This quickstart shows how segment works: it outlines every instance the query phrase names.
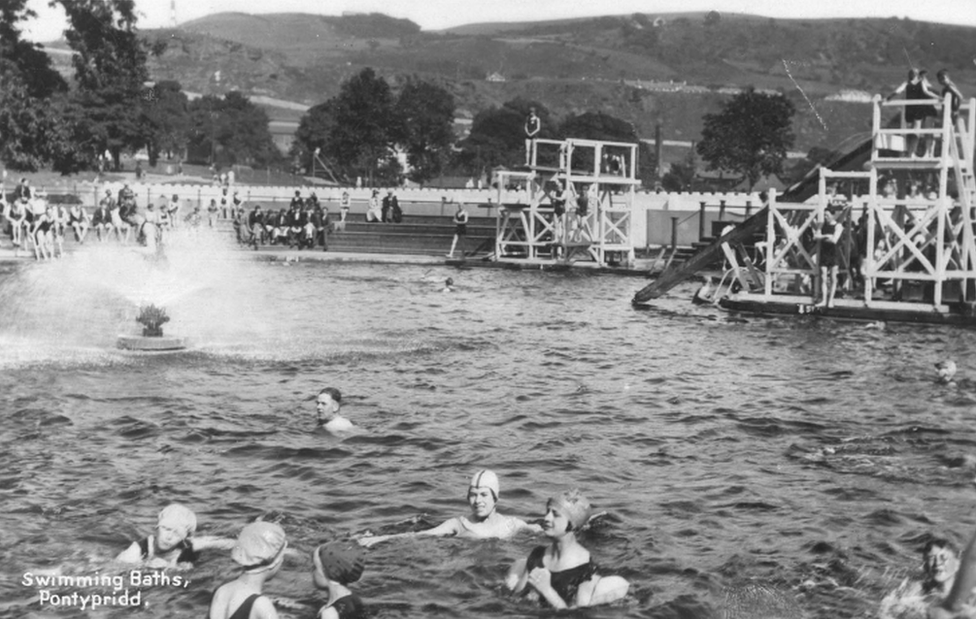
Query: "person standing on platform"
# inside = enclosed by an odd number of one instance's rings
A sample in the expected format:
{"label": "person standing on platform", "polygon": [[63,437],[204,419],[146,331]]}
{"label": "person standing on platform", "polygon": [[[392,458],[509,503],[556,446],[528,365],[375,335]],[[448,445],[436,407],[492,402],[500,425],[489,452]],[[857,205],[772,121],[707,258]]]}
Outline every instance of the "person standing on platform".
{"label": "person standing on platform", "polygon": [[170,227],[175,228],[179,227],[179,220],[180,202],[177,194],[173,194],[173,195],[166,208]]}
{"label": "person standing on platform", "polygon": [[942,95],[943,100],[947,94],[951,94],[950,104],[951,116],[952,121],[955,127],[961,134],[965,134],[965,128],[959,121],[959,112],[961,104],[962,95],[958,88],[950,78],[946,69],[941,69],[937,74],[937,81],[943,86]]}
{"label": "person standing on platform", "polygon": [[[939,101],[938,95],[931,90],[928,82],[924,76],[926,72],[913,68],[908,71],[908,79],[885,99],[887,101],[904,92],[906,103],[903,113],[905,124],[916,131],[923,129],[927,118],[936,116],[936,111],[933,105],[921,105],[916,102],[930,100],[933,104]],[[909,157],[916,157],[918,144],[921,139],[925,148],[925,157],[932,157],[934,145],[932,141],[915,133],[907,135],[905,155]]]}
{"label": "person standing on platform", "polygon": [[[460,239],[466,239],[467,232],[466,228],[469,218],[468,214],[464,207],[463,203],[458,202],[456,211],[453,217],[453,221],[455,225],[455,231],[450,252],[446,257],[453,258],[455,249]],[[464,257],[464,248],[462,247],[461,252]]]}
{"label": "person standing on platform", "polygon": [[838,242],[844,228],[836,219],[832,208],[825,208],[821,228],[814,238],[821,241],[819,263],[821,283],[820,287],[821,295],[820,301],[816,305],[820,307],[832,308],[834,304],[834,298],[837,286],[838,266]]}
{"label": "person standing on platform", "polygon": [[531,165],[531,154],[533,144],[541,129],[541,119],[537,116],[535,107],[531,107],[525,122],[524,128],[525,136],[525,166]]}

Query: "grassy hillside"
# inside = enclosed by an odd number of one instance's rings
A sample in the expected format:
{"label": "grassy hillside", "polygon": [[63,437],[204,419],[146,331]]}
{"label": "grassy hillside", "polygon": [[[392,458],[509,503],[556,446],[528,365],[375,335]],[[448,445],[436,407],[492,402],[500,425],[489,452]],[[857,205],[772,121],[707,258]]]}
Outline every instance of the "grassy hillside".
{"label": "grassy hillside", "polygon": [[[910,63],[934,71],[947,66],[966,95],[976,93],[976,79],[970,63],[971,45],[976,29],[896,19],[849,20],[778,20],[735,14],[630,15],[531,23],[476,24],[439,32],[422,32],[414,23],[377,14],[336,17],[296,14],[252,15],[225,13],[190,22],[177,29],[144,32],[160,54],[151,58],[151,73],[158,79],[177,79],[187,91],[220,92],[233,89],[314,105],[336,94],[342,81],[369,65],[395,85],[412,74],[443,84],[456,94],[458,106],[473,113],[519,96],[537,99],[558,116],[598,109],[635,123],[642,135],[652,136],[655,124],[661,123],[667,138],[691,140],[698,138],[703,114],[717,110],[724,96],[718,89],[751,86],[785,92],[797,103],[797,149],[806,151],[813,146],[835,147],[851,134],[869,129],[869,105],[825,102],[825,97],[846,88],[886,93],[900,83]],[[696,87],[669,92],[637,86],[671,81]],[[490,73],[503,75],[505,82],[487,82]],[[212,79],[216,70],[222,72],[219,84]]]}

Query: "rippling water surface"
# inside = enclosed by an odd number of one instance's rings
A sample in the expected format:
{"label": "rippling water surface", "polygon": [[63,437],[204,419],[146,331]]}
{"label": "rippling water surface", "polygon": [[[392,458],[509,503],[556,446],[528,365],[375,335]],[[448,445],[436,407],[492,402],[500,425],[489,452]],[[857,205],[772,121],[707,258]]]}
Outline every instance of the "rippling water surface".
{"label": "rippling water surface", "polygon": [[[575,613],[585,617],[719,617],[743,601],[734,591],[769,591],[764,607],[738,616],[872,617],[883,593],[916,567],[917,545],[932,531],[962,542],[973,529],[974,389],[936,386],[932,363],[953,357],[964,374],[976,372],[976,339],[970,331],[903,325],[861,325],[818,320],[741,320],[690,305],[688,288],[646,311],[632,310],[628,302],[643,280],[605,276],[397,266],[259,262],[243,254],[217,253],[167,267],[177,278],[166,287],[167,332],[191,337],[191,351],[152,356],[114,350],[115,335],[135,331],[135,306],[155,291],[120,290],[119,283],[132,275],[80,254],[58,264],[6,267],[0,282],[0,488],[5,514],[0,533],[0,617],[195,617],[204,616],[211,590],[236,573],[227,553],[213,550],[190,573],[188,587],[144,586],[142,609],[58,610],[36,604],[37,587],[23,586],[24,572],[59,568],[63,574],[119,573],[109,560],[131,541],[150,532],[160,507],[179,500],[198,512],[201,533],[234,537],[244,523],[259,516],[282,523],[293,547],[304,550],[336,536],[424,527],[465,512],[466,481],[477,468],[493,468],[502,479],[500,510],[529,519],[541,516],[547,496],[578,486],[605,515],[582,539],[600,565],[633,583],[624,603]],[[509,541],[401,540],[369,549],[365,577],[356,587],[377,617],[538,617],[538,608],[503,594],[499,585],[507,566],[543,540],[525,537]],[[314,395],[329,384],[343,390],[343,410],[362,431],[342,440],[314,430]],[[295,557],[268,586],[269,594],[315,605],[308,560]],[[447,275],[457,282],[456,293],[439,291]],[[313,617],[313,606],[284,616]]]}

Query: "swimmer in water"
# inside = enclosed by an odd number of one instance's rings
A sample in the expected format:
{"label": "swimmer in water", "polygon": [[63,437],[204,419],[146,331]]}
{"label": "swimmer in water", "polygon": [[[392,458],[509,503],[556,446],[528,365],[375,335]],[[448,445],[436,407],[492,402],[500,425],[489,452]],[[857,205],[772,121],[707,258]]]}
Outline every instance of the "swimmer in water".
{"label": "swimmer in water", "polygon": [[510,538],[522,531],[537,533],[542,532],[542,528],[538,525],[528,523],[516,517],[501,515],[496,509],[499,496],[499,483],[496,474],[489,470],[481,470],[474,474],[468,488],[467,499],[471,509],[471,515],[452,518],[436,527],[422,531],[378,536],[368,534],[359,538],[357,542],[366,547],[370,547],[378,543],[394,539],[419,536],[445,537],[452,536],[471,539]]}
{"label": "swimmer in water", "polygon": [[262,594],[264,584],[279,571],[283,561],[287,544],[285,532],[278,524],[258,521],[244,527],[231,554],[232,559],[242,567],[243,571],[238,578],[222,585],[214,591],[209,608],[209,619],[277,619],[278,615],[272,600]]}
{"label": "swimmer in water", "polygon": [[927,610],[929,619],[945,619],[976,616],[976,534],[974,534],[964,550],[960,559],[955,564],[951,580],[947,580],[942,589],[948,590],[948,594]]}
{"label": "swimmer in water", "polygon": [[949,593],[959,566],[956,548],[951,542],[942,538],[933,538],[926,543],[921,552],[922,558],[922,579],[906,579],[882,600],[879,610],[879,615],[882,619],[891,618],[925,617],[929,607],[942,601]]}
{"label": "swimmer in water", "polygon": [[577,489],[548,500],[542,532],[552,541],[549,546],[537,546],[527,557],[516,562],[509,571],[505,581],[506,587],[515,593],[526,592],[539,599],[541,604],[557,609],[590,606],[611,603],[623,598],[629,589],[629,583],[620,576],[600,576],[589,552],[576,540],[576,533],[589,520],[591,509],[589,502]]}
{"label": "swimmer in water", "polygon": [[364,562],[363,551],[354,541],[335,541],[321,545],[312,552],[313,564],[313,581],[318,588],[328,589],[328,604],[319,610],[318,619],[365,619],[366,613],[361,599],[348,589],[348,585],[359,580],[364,570]]}
{"label": "swimmer in water", "polygon": [[447,278],[445,281],[445,286],[442,290],[442,292],[454,292],[454,282],[452,278]]}
{"label": "swimmer in water", "polygon": [[938,376],[938,382],[942,384],[952,384],[957,370],[956,364],[950,360],[946,360],[938,363],[936,365]]}
{"label": "swimmer in water", "polygon": [[193,537],[198,522],[193,511],[180,504],[174,503],[167,506],[159,513],[154,535],[150,535],[143,539],[132,543],[129,547],[117,556],[116,561],[124,563],[143,563],[150,567],[160,568],[195,562],[199,551],[210,548],[231,549],[235,541],[212,536]]}
{"label": "swimmer in water", "polygon": [[338,389],[331,387],[326,387],[320,391],[316,399],[317,422],[324,429],[334,434],[351,431],[355,428],[351,421],[339,414],[341,406],[341,393]]}

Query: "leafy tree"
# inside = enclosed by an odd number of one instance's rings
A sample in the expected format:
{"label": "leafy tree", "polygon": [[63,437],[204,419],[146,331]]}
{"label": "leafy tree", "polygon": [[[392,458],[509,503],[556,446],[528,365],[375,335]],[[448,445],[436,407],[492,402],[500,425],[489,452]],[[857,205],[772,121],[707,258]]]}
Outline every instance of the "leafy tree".
{"label": "leafy tree", "polygon": [[355,176],[357,172],[368,179],[375,179],[381,163],[388,159],[393,141],[393,132],[389,129],[394,126],[394,99],[389,86],[383,78],[377,76],[372,68],[366,68],[341,86],[340,92],[335,99],[335,124],[330,132],[330,137],[323,151],[334,161],[343,162],[347,176]]}
{"label": "leafy tree", "polygon": [[442,87],[423,81],[409,80],[401,91],[395,105],[397,141],[406,152],[408,162],[411,167],[408,177],[415,182],[422,183],[439,175],[449,154],[454,137],[452,127],[455,109],[454,96]]}
{"label": "leafy tree", "polygon": [[66,83],[51,66],[50,59],[39,46],[22,40],[19,23],[37,15],[26,7],[26,0],[6,0],[0,7],[0,82],[3,86],[0,90],[0,161],[12,169],[32,171],[48,163],[56,143],[55,128],[56,117],[51,112],[51,97],[61,97],[66,90]]}
{"label": "leafy tree", "polygon": [[154,165],[160,152],[166,152],[171,158],[174,153],[181,153],[187,145],[190,129],[190,116],[188,110],[188,99],[177,81],[160,81],[149,89],[143,106],[144,124],[148,132],[146,139],[150,165]]}
{"label": "leafy tree", "polygon": [[192,153],[206,153],[211,163],[225,165],[242,164],[264,166],[280,162],[281,156],[273,142],[268,125],[269,121],[267,113],[239,92],[233,91],[220,98],[214,95],[207,95],[191,102],[188,107],[191,125],[189,145]]}
{"label": "leafy tree", "polygon": [[796,108],[783,94],[765,94],[749,89],[727,100],[719,114],[705,114],[701,141],[697,144],[697,152],[709,165],[709,170],[726,170],[743,174],[747,179],[750,191],[763,175],[781,174],[788,150],[793,144],[795,138],[790,125]]}
{"label": "leafy tree", "polygon": [[146,67],[146,50],[136,31],[135,0],[56,0],[64,9],[68,19],[69,27],[65,34],[69,45],[74,51],[73,62],[77,87],[74,97],[75,104],[84,111],[74,117],[81,124],[74,133],[85,138],[79,146],[78,156],[90,158],[92,163],[99,152],[108,148],[118,166],[121,152],[125,149],[134,149],[144,145],[148,132],[144,124],[142,105],[148,73]]}
{"label": "leafy tree", "polygon": [[665,191],[671,192],[692,191],[694,188],[694,182],[697,171],[697,162],[694,149],[689,149],[685,158],[680,162],[673,163],[670,169],[662,178],[662,186]]}
{"label": "leafy tree", "polygon": [[46,100],[30,97],[28,86],[16,74],[8,73],[0,75],[4,85],[0,92],[0,161],[13,170],[34,171],[50,162],[55,137],[54,115],[51,111],[51,106]]}
{"label": "leafy tree", "polygon": [[310,108],[301,118],[289,156],[294,159],[303,162],[310,162],[312,154],[319,148],[321,157],[325,155],[325,147],[336,124],[335,107],[335,99],[333,98]]}

